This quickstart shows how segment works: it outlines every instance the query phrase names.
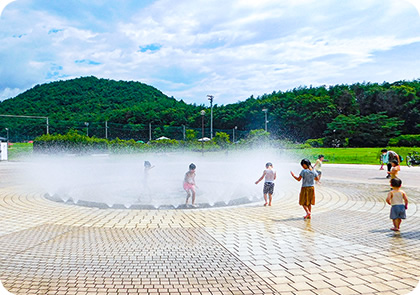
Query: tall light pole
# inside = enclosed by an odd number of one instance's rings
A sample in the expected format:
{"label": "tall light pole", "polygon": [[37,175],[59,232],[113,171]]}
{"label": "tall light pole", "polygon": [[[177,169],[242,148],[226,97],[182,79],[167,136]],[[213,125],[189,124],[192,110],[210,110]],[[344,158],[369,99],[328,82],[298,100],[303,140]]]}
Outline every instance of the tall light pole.
{"label": "tall light pole", "polygon": [[233,143],[235,143],[235,130],[237,130],[237,126],[236,125],[233,129]]}
{"label": "tall light pole", "polygon": [[152,139],[152,126],[150,122],[149,125],[149,143]]}
{"label": "tall light pole", "polygon": [[88,127],[89,129],[89,124],[90,123],[86,122],[84,123],[87,129],[86,128],[86,132],[87,136],[89,136],[88,129],[89,131]]}
{"label": "tall light pole", "polygon": [[267,115],[268,109],[265,108],[261,110],[265,113],[265,132],[267,132],[267,122],[268,124]]}
{"label": "tall light pole", "polygon": [[7,132],[7,147],[9,144],[9,128],[5,128],[5,129]]}
{"label": "tall light pole", "polygon": [[213,100],[214,96],[212,95],[207,95],[208,99],[210,102],[211,114],[210,131],[210,137],[212,140],[213,136]]}
{"label": "tall light pole", "polygon": [[202,156],[204,153],[204,120],[205,110],[203,110],[199,113],[201,113],[202,119],[202,136],[201,140],[202,144]]}

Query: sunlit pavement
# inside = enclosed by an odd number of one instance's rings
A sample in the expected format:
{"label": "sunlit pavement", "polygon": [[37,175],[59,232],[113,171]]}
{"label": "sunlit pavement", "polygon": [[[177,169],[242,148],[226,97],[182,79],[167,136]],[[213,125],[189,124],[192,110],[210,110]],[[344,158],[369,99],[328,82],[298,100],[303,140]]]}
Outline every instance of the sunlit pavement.
{"label": "sunlit pavement", "polygon": [[418,283],[420,275],[420,202],[420,168],[403,168],[400,174],[410,201],[407,219],[402,222],[400,234],[390,231],[389,206],[384,202],[389,188],[384,171],[378,171],[379,166],[324,165],[324,180],[316,188],[316,200],[312,220],[303,220],[304,211],[298,206],[298,195],[300,184],[293,180],[286,170],[279,174],[285,181],[283,186],[276,186],[273,207],[263,207],[261,203],[237,207],[183,210],[134,210],[89,208],[49,201],[43,197],[43,192],[29,192],[27,188],[11,181],[9,176],[19,172],[17,164],[0,162],[0,281],[13,294],[409,294]]}

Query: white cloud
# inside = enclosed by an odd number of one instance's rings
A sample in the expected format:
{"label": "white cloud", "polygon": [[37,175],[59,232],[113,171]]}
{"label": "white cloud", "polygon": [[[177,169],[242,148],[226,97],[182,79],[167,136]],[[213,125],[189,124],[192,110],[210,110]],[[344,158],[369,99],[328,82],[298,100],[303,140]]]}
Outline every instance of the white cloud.
{"label": "white cloud", "polygon": [[[67,14],[48,8],[48,1],[33,0],[43,4],[39,10],[28,9],[24,2],[4,11],[0,25],[0,91],[7,89],[26,89],[34,85],[51,80],[90,75],[120,80],[136,80],[151,84],[169,95],[191,102],[204,103],[206,94],[213,93],[218,103],[227,103],[245,99],[250,96],[312,84],[352,83],[358,81],[379,81],[395,79],[396,72],[402,75],[396,79],[412,79],[418,68],[418,56],[411,52],[413,60],[411,64],[404,62],[405,71],[401,71],[402,55],[399,50],[410,48],[420,41],[420,19],[408,1],[386,0],[358,0],[352,1],[316,0],[284,1],[273,0],[255,1],[210,1],[184,0],[180,1],[158,0],[147,7],[112,15],[109,10],[103,20],[96,11],[88,9],[78,14],[71,11]],[[390,54],[390,62],[379,61],[378,56],[381,52]],[[94,7],[101,8],[99,1]]]}
{"label": "white cloud", "polygon": [[2,101],[6,99],[14,97],[24,91],[21,89],[17,88],[9,89],[11,88],[6,88],[1,90],[0,91],[0,101]]}

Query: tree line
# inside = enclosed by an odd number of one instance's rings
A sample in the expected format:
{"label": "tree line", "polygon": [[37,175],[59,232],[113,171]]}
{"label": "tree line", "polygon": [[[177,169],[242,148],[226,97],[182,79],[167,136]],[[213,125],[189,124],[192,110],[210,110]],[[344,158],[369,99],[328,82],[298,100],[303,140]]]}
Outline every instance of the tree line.
{"label": "tree line", "polygon": [[[265,114],[262,110],[267,108],[268,130],[273,139],[284,139],[301,142],[311,139],[324,146],[335,144],[342,146],[386,146],[390,139],[401,135],[420,134],[420,79],[411,81],[400,81],[392,83],[357,83],[350,85],[343,85],[308,87],[304,86],[285,91],[276,91],[256,97],[252,96],[244,101],[225,105],[215,104],[213,110],[214,129],[227,130],[237,129],[243,131],[264,128]],[[101,124],[106,121],[110,124],[119,124],[131,130],[147,130],[151,124],[160,128],[161,135],[165,135],[165,130],[182,126],[193,129],[201,128],[201,110],[206,109],[205,119],[208,125],[210,113],[208,105],[187,104],[183,101],[167,96],[154,87],[139,82],[127,81],[117,81],[92,77],[83,77],[75,79],[38,85],[14,98],[8,99],[0,103],[0,114],[48,116],[50,121],[50,133],[64,134],[77,122],[88,122],[92,126]],[[28,120],[14,120],[0,117],[0,130],[8,129],[38,137],[40,130],[44,131],[43,122]],[[102,130],[100,134],[91,134],[103,138]]]}

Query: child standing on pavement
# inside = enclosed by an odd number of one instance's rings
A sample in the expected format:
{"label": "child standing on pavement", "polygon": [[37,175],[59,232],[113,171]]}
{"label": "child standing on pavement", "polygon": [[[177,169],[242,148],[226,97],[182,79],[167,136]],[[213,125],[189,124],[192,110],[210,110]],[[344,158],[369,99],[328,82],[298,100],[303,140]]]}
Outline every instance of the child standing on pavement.
{"label": "child standing on pavement", "polygon": [[192,163],[189,166],[189,171],[185,173],[183,185],[184,190],[187,192],[186,203],[187,206],[188,204],[189,197],[192,196],[192,205],[193,207],[197,207],[195,204],[195,198],[196,194],[195,187],[196,189],[195,178],[196,174],[195,173],[196,165]]}
{"label": "child standing on pavement", "polygon": [[398,178],[394,178],[390,181],[393,190],[389,192],[386,201],[391,207],[390,217],[393,221],[394,227],[390,230],[396,231],[400,231],[400,226],[402,219],[406,219],[406,210],[408,207],[408,199],[406,193],[401,189],[402,181]]}
{"label": "child standing on pavement", "polygon": [[397,160],[392,160],[391,163],[392,168],[391,169],[389,172],[387,172],[390,176],[391,179],[397,178],[398,174],[398,173],[400,170],[400,166]]}
{"label": "child standing on pavement", "polygon": [[318,179],[317,183],[319,184],[321,183],[320,181],[322,173],[322,168],[321,170],[322,163],[324,159],[324,155],[319,155],[317,160],[314,166],[314,170],[316,171],[318,175]]}
{"label": "child standing on pavement", "polygon": [[311,163],[308,159],[304,159],[300,162],[303,169],[300,173],[298,178],[291,170],[292,177],[299,181],[303,179],[302,184],[299,200],[299,205],[301,205],[306,212],[306,216],[304,216],[304,219],[311,219],[311,209],[312,205],[315,205],[315,199],[314,180],[318,180],[317,172],[312,169]]}
{"label": "child standing on pavement", "polygon": [[267,193],[269,197],[268,207],[269,206],[271,206],[272,201],[272,197],[274,190],[274,181],[276,178],[276,172],[273,168],[273,164],[269,162],[267,163],[266,164],[266,168],[263,172],[262,176],[254,183],[257,184],[265,177],[263,192],[264,196],[265,203],[264,206],[267,206]]}

